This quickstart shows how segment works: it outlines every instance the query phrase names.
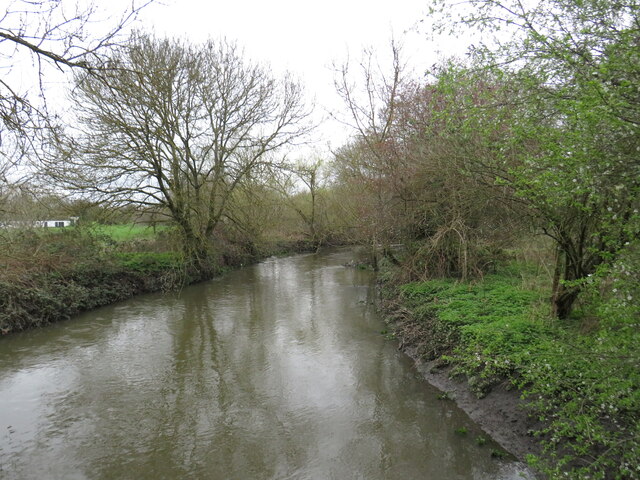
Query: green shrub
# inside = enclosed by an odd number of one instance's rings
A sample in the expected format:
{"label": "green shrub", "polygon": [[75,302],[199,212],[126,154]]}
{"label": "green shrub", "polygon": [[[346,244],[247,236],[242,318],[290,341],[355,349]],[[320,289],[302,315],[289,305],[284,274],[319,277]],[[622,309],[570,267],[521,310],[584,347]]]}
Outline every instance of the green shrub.
{"label": "green shrub", "polygon": [[119,261],[122,267],[128,270],[141,273],[149,273],[162,271],[174,268],[179,268],[182,264],[182,259],[180,255],[174,252],[130,252],[122,253],[116,253],[116,257]]}

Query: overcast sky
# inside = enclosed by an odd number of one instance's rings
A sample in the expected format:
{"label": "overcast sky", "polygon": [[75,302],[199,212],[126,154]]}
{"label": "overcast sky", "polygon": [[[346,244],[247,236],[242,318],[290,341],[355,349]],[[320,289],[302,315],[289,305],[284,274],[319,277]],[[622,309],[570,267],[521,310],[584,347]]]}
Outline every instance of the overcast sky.
{"label": "overcast sky", "polygon": [[[248,57],[254,60],[268,62],[276,73],[288,70],[303,82],[310,97],[315,97],[319,117],[326,110],[334,110],[340,106],[333,85],[332,64],[344,62],[349,57],[357,59],[364,47],[372,47],[382,52],[388,52],[391,36],[404,45],[404,55],[418,75],[439,59],[438,48],[449,53],[461,53],[462,49],[453,50],[453,43],[436,45],[428,43],[425,32],[415,28],[426,15],[428,0],[327,0],[319,1],[283,0],[230,0],[226,1],[186,0],[165,0],[161,3],[147,7],[140,18],[144,30],[153,30],[160,35],[183,36],[195,42],[222,37],[237,41],[245,50]],[[319,130],[319,142],[325,146],[330,139],[334,147],[346,138],[346,130],[330,122]]]}
{"label": "overcast sky", "polygon": [[[429,0],[327,0],[311,2],[299,0],[157,0],[142,11],[139,22],[133,27],[155,32],[159,36],[183,37],[195,43],[222,37],[236,41],[249,59],[269,64],[276,75],[289,71],[304,84],[309,98],[316,101],[316,121],[329,118],[328,111],[334,112],[343,106],[335,91],[333,65],[342,65],[349,57],[353,62],[359,59],[364,48],[371,48],[383,58],[389,56],[391,38],[403,46],[403,57],[416,76],[423,74],[427,68],[445,56],[462,55],[465,49],[461,41],[449,38],[430,43],[426,29]],[[38,80],[42,80],[47,90],[50,104],[61,104],[70,80],[55,68],[49,68],[43,79],[34,74],[33,56],[12,57],[10,73],[20,88],[38,90]],[[131,6],[131,0],[68,0],[68,4],[92,2],[99,8],[92,28],[110,28],[121,14]],[[345,142],[351,130],[329,119],[317,131],[314,139],[320,150],[327,150],[329,141],[334,148]]]}

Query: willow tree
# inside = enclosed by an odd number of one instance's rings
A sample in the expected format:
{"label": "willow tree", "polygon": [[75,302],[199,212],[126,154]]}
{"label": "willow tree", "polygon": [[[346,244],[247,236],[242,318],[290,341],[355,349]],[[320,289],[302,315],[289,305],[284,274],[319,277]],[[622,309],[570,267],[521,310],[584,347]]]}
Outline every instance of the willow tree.
{"label": "willow tree", "polygon": [[138,34],[131,39],[130,45],[112,58],[109,69],[100,76],[78,75],[75,96],[78,127],[63,143],[67,147],[50,165],[50,172],[70,188],[96,199],[154,209],[166,213],[181,232],[185,256],[199,269],[207,270],[214,232],[226,215],[233,193],[245,178],[256,174],[273,161],[275,151],[305,134],[307,113],[301,87],[289,78],[275,79],[266,68],[243,60],[239,47],[227,41],[209,41],[201,46]]}

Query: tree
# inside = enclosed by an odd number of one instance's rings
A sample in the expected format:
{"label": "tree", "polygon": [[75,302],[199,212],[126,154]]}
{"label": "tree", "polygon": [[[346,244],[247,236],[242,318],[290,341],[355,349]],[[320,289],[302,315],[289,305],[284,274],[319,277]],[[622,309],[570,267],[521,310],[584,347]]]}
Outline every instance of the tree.
{"label": "tree", "polygon": [[61,155],[55,151],[48,173],[74,191],[118,205],[133,204],[147,207],[153,206],[167,213],[181,232],[185,256],[200,270],[206,271],[214,232],[227,213],[227,208],[234,192],[245,179],[272,165],[277,150],[300,138],[308,131],[307,118],[301,87],[289,78],[274,79],[267,69],[244,60],[238,47],[227,41],[210,41],[198,46],[175,40],[159,39],[136,33],[127,46],[110,59],[109,68],[99,76],[78,74],[76,98],[79,126],[62,144],[67,145]]}
{"label": "tree", "polygon": [[[115,21],[101,21],[99,12],[95,4],[56,0],[12,0],[0,9],[0,68],[3,72],[0,78],[0,213],[2,209],[1,200],[11,184],[15,185],[21,176],[17,170],[24,157],[38,150],[38,143],[46,129],[58,121],[49,111],[45,84],[48,77],[55,70],[61,71],[76,69],[94,73],[100,72],[106,55],[113,46],[119,43],[121,32],[134,21],[140,10],[154,0],[133,1],[128,9]],[[27,72],[33,84],[25,87],[19,71]],[[96,34],[96,23],[105,28]]]}
{"label": "tree", "polygon": [[[228,207],[224,217],[224,228],[222,233],[224,237],[231,245],[223,248],[225,254],[240,250],[252,258],[260,258],[261,252],[260,247],[268,244],[273,240],[275,231],[277,237],[283,230],[283,214],[286,209],[278,192],[273,189],[271,183],[271,174],[262,171],[260,175],[249,175],[238,185],[228,203]],[[215,241],[220,241],[218,236]]]}
{"label": "tree", "polygon": [[[502,137],[508,132],[507,121],[498,114],[488,114],[491,103],[505,101],[498,78],[480,77],[457,65],[446,65],[434,69],[428,81],[411,81],[403,76],[398,48],[392,48],[393,55],[392,74],[376,73],[369,55],[362,64],[361,98],[356,98],[357,87],[348,81],[349,70],[344,66],[340,71],[339,90],[351,113],[357,136],[351,145],[339,151],[336,160],[339,181],[354,193],[359,192],[356,207],[362,228],[370,232],[374,244],[381,243],[388,253],[391,242],[406,243],[410,259],[405,265],[410,277],[458,276],[464,279],[480,274],[492,264],[491,254],[498,249],[495,235],[490,234],[511,220],[500,200],[501,191],[490,181],[488,186],[486,168],[476,168],[492,155],[483,134],[489,137]],[[470,168],[470,156],[476,156],[475,168]]]}
{"label": "tree", "polygon": [[343,190],[351,191],[347,196],[357,199],[355,205],[342,205],[351,211],[345,213],[348,218],[359,219],[357,228],[368,237],[366,241],[371,244],[372,263],[377,267],[379,243],[384,253],[390,253],[390,243],[396,240],[398,230],[394,221],[399,199],[393,190],[394,180],[401,177],[395,173],[402,168],[403,157],[388,154],[386,148],[395,116],[395,110],[399,93],[405,79],[405,66],[401,57],[401,48],[392,40],[390,47],[390,66],[384,66],[373,51],[364,51],[355,73],[351,62],[346,62],[336,70],[335,87],[348,112],[348,118],[343,122],[354,130],[355,138],[336,153],[336,165]]}
{"label": "tree", "polygon": [[[506,166],[495,163],[495,145],[512,136],[511,123],[517,108],[509,97],[510,93],[499,76],[481,75],[458,63],[450,62],[431,70],[427,79],[407,83],[398,96],[395,119],[392,126],[388,151],[403,159],[404,167],[401,171],[402,189],[396,187],[404,202],[406,238],[419,241],[413,258],[406,267],[411,268],[418,277],[455,276],[464,280],[479,276],[492,269],[503,248],[521,231],[520,206],[506,201],[513,193],[503,186],[496,184],[496,177],[504,178]],[[501,156],[507,166],[514,165],[513,150]]]}
{"label": "tree", "polygon": [[304,234],[312,244],[318,247],[325,243],[329,234],[327,230],[327,214],[324,196],[328,180],[324,168],[324,161],[317,157],[312,161],[306,161],[300,160],[294,164],[285,165],[273,174],[272,184],[287,206],[292,209],[305,226]]}
{"label": "tree", "polygon": [[[552,299],[555,313],[563,318],[569,315],[585,281],[603,264],[614,261],[625,245],[640,233],[640,164],[637,153],[640,143],[640,7],[639,1],[547,0],[533,3],[520,0],[468,0],[458,18],[452,19],[445,1],[437,0],[433,3],[443,15],[441,27],[464,26],[494,34],[489,42],[477,44],[473,51],[477,64],[486,69],[499,69],[512,77],[512,85],[519,84],[520,114],[514,121],[513,136],[496,149],[496,160],[514,147],[520,149],[519,162],[508,173],[507,183],[514,189],[516,197],[530,206],[537,226],[554,240],[558,251]],[[525,152],[518,145],[529,145]]]}

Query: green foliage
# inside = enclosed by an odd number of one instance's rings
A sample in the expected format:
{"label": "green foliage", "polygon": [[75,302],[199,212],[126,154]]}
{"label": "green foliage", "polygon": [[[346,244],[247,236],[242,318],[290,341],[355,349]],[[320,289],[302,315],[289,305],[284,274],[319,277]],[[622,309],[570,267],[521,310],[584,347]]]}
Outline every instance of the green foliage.
{"label": "green foliage", "polygon": [[438,400],[452,400],[453,398],[451,393],[449,392],[444,392],[440,394],[437,397]]}
{"label": "green foliage", "polygon": [[506,452],[502,451],[503,450],[492,449],[491,452],[491,457],[499,459],[505,458],[507,456]]}
{"label": "green foliage", "polygon": [[[471,138],[480,137],[468,161],[469,171],[505,188],[509,198],[524,206],[534,225],[555,241],[558,249],[557,274],[552,297],[557,315],[562,318],[568,317],[581,290],[582,282],[602,265],[614,262],[625,243],[640,234],[640,165],[637,152],[640,145],[640,107],[637,86],[640,82],[640,51],[638,47],[640,2],[588,0],[543,0],[535,3],[516,0],[472,0],[465,3],[466,8],[454,9],[445,0],[432,0],[437,27],[442,30],[475,30],[484,36],[472,51],[473,69],[488,79],[493,98],[488,103],[464,102],[466,118],[456,131]],[[463,91],[469,87],[467,68],[437,76],[438,83],[447,87],[446,92]],[[476,83],[475,92],[482,97],[483,89]],[[487,35],[501,31],[507,31],[488,40]]]}
{"label": "green foliage", "polygon": [[473,384],[478,394],[484,393],[491,385],[494,379],[512,374],[517,364],[511,356],[536,343],[546,329],[531,317],[531,306],[540,300],[540,292],[526,291],[520,287],[520,279],[507,273],[488,275],[481,281],[470,284],[445,279],[414,283],[401,286],[402,294],[414,307],[417,317],[431,316],[436,318],[438,323],[456,331],[455,353],[444,358],[456,365],[457,371],[479,379]]}
{"label": "green foliage", "polygon": [[118,253],[116,257],[125,269],[133,272],[146,273],[160,272],[175,268],[181,267],[183,263],[182,256],[174,252],[129,252],[125,253]]}
{"label": "green foliage", "polygon": [[640,478],[640,421],[640,355],[637,348],[640,343],[640,276],[640,256],[636,245],[629,245],[613,265],[602,268],[584,284],[585,302],[570,324],[556,331],[528,355],[526,366],[519,383],[534,412],[545,421],[545,427],[539,432],[548,456],[534,460],[535,465],[555,478],[567,471],[571,472],[572,478],[604,478],[627,479]]}
{"label": "green foliage", "polygon": [[614,331],[603,329],[587,336],[578,336],[571,331],[545,342],[532,354],[519,382],[524,389],[524,397],[530,401],[530,407],[545,425],[538,433],[543,442],[546,456],[535,460],[535,465],[554,478],[570,471],[571,478],[640,478],[640,473],[636,469],[640,459],[640,423],[637,418],[640,411],[640,358],[637,352],[637,345],[640,338],[637,329],[625,329]]}

